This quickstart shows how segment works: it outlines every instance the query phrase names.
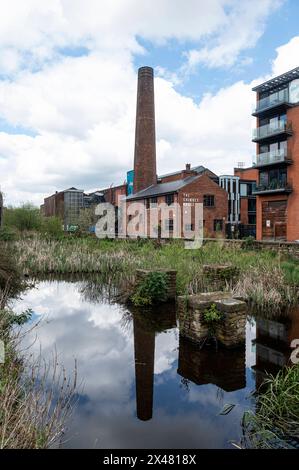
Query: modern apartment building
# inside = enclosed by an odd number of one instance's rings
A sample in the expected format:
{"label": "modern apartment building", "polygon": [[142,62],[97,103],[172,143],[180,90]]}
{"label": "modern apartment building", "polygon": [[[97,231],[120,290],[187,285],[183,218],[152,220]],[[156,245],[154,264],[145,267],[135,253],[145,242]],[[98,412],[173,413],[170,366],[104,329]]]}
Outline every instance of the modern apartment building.
{"label": "modern apartment building", "polygon": [[256,118],[256,127],[253,133],[253,140],[256,144],[256,155],[253,166],[258,170],[258,182],[253,192],[257,197],[257,240],[283,240],[292,241],[299,240],[299,67],[286,73],[267,81],[253,88],[257,96],[255,108],[253,114]]}
{"label": "modern apartment building", "polygon": [[256,197],[253,193],[258,175],[258,171],[251,168],[234,168],[234,175],[223,175],[219,177],[219,185],[227,192],[228,206],[228,217],[226,229],[226,235],[230,238],[243,238],[247,236],[256,236]]}

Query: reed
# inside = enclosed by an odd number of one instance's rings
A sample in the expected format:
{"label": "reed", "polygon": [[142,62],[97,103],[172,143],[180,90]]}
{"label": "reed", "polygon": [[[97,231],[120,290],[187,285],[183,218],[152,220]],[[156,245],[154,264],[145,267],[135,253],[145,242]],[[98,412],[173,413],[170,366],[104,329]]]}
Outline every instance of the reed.
{"label": "reed", "polygon": [[23,285],[15,263],[8,250],[0,252],[0,340],[5,352],[4,362],[0,364],[0,389],[1,393],[0,408],[0,449],[39,448],[47,448],[59,443],[64,431],[67,419],[73,408],[76,386],[76,366],[72,381],[67,377],[63,368],[58,366],[57,358],[54,354],[52,363],[47,364],[39,357],[34,360],[21,353],[21,345],[25,332],[19,327],[31,317],[30,311],[17,315],[8,308],[8,304],[11,294],[17,295],[19,287]]}
{"label": "reed", "polygon": [[244,436],[243,443],[243,447],[262,448],[270,448],[299,446],[299,364],[283,369],[275,376],[271,375],[264,381],[261,393],[257,396],[257,409],[255,413],[249,411],[244,414],[243,421]]}
{"label": "reed", "polygon": [[239,273],[237,279],[232,282],[227,282],[221,289],[230,290],[262,308],[284,308],[297,302],[297,287],[293,277],[289,273],[294,271],[289,260],[287,266],[276,253],[272,251],[262,250],[257,252],[251,249],[243,249],[236,245],[228,246],[221,241],[206,243],[198,250],[185,250],[183,241],[175,240],[161,246],[151,240],[102,240],[91,238],[81,238],[71,237],[60,240],[51,240],[36,236],[29,240],[24,239],[6,244],[13,248],[17,262],[24,272],[31,276],[43,275],[53,273],[57,274],[96,273],[101,276],[102,282],[111,282],[112,278],[120,285],[125,283],[126,279],[133,279],[136,268],[149,269],[177,269],[177,293],[181,295],[206,291],[213,289],[212,285],[203,275],[202,268],[204,264],[231,264],[236,267]]}

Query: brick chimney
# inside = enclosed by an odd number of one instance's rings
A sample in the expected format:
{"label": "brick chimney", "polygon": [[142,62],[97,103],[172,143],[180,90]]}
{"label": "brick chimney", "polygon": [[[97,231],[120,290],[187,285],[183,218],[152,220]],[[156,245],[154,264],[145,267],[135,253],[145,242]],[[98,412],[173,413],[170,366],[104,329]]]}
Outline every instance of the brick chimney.
{"label": "brick chimney", "polygon": [[187,163],[184,170],[182,170],[181,174],[181,178],[183,179],[187,177],[192,175],[196,175],[196,172],[193,170],[191,170],[191,164]]}
{"label": "brick chimney", "polygon": [[141,67],[138,71],[137,107],[136,114],[135,150],[134,159],[134,193],[144,189],[153,184],[157,184],[156,159],[155,115],[154,94],[154,70],[150,67]]}

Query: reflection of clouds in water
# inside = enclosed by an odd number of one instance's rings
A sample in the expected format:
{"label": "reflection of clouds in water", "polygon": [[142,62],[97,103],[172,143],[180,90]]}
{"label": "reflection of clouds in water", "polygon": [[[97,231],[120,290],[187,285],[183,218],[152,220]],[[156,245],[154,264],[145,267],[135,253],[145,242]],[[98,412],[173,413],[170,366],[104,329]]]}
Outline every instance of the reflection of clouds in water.
{"label": "reflection of clouds in water", "polygon": [[168,330],[168,331],[160,334],[156,336],[156,344],[155,353],[156,357],[155,362],[155,374],[163,374],[166,370],[170,370],[172,368],[173,364],[177,359],[178,352],[177,349],[177,340],[175,330]]}
{"label": "reflection of clouds in water", "polygon": [[256,325],[254,321],[252,326],[249,321],[248,323],[247,321],[246,328],[246,361],[247,367],[252,367],[256,362],[256,354],[255,349],[252,343],[256,336]]}
{"label": "reflection of clouds in water", "polygon": [[[51,357],[55,346],[59,355],[59,359],[69,371],[73,370],[75,357],[78,362],[78,380],[84,384],[77,408],[74,413],[67,438],[69,447],[138,448],[213,448],[229,446],[228,440],[235,437],[238,424],[235,417],[226,417],[224,430],[222,420],[216,416],[219,411],[215,386],[196,386],[192,384],[188,393],[180,387],[181,377],[177,375],[178,337],[175,329],[155,335],[155,382],[153,419],[146,422],[139,421],[136,417],[134,349],[132,328],[124,328],[122,320],[125,311],[119,306],[85,301],[79,291],[79,284],[63,282],[41,282],[33,289],[25,294],[22,300],[16,303],[16,311],[20,312],[29,307],[39,316],[45,317],[38,329],[38,340],[31,346],[38,355],[41,345],[44,358]],[[33,341],[29,334],[25,341],[29,344]]]}
{"label": "reflection of clouds in water", "polygon": [[[100,396],[102,400],[127,400],[130,394],[131,386],[135,378],[134,373],[133,336],[124,331],[121,322],[122,310],[119,305],[91,304],[83,300],[77,289],[76,284],[56,281],[50,283],[46,282],[39,283],[35,289],[28,291],[21,301],[16,303],[16,311],[20,312],[27,308],[31,308],[38,314],[46,314],[47,324],[42,322],[38,329],[38,341],[34,342],[33,349],[37,354],[42,346],[43,357],[50,357],[55,347],[65,367],[72,371],[75,357],[78,362],[79,381],[84,380],[84,390],[92,400]],[[157,374],[172,366],[168,364],[177,357],[170,352],[176,346],[173,332],[167,332],[156,336],[156,344]],[[32,338],[29,333],[25,341],[29,344],[32,342]]]}

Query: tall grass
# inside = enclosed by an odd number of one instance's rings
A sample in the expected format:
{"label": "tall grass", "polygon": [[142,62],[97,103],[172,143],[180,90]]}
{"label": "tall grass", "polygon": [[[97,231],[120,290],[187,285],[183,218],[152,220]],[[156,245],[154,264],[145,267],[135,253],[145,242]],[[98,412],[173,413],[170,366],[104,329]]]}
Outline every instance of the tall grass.
{"label": "tall grass", "polygon": [[263,392],[260,393],[257,399],[257,409],[255,414],[252,412],[246,412],[243,417],[244,439],[243,445],[246,447],[261,448],[268,448],[287,447],[295,440],[299,446],[299,364],[294,366],[282,369],[276,376],[269,375],[263,384]]}
{"label": "tall grass", "polygon": [[1,304],[0,309],[0,340],[4,345],[5,354],[4,363],[0,363],[0,390],[1,394],[0,407],[0,449],[13,448],[47,448],[58,442],[63,433],[66,421],[74,403],[74,394],[76,387],[76,371],[73,383],[67,378],[63,368],[58,368],[56,356],[53,360],[53,364],[46,364],[39,358],[33,362],[20,352],[20,346],[24,333],[19,328],[15,330],[15,325],[20,325],[26,322],[30,315],[30,311],[18,316],[10,311],[7,305],[11,293],[17,294],[18,281],[14,278],[18,273],[13,259],[9,256],[7,251],[2,251],[0,257],[0,278],[1,282],[0,297]]}
{"label": "tall grass", "polygon": [[61,240],[49,240],[39,237],[35,237],[31,240],[25,239],[9,243],[13,248],[19,265],[29,276],[53,273],[61,274],[86,273],[100,273],[103,281],[114,279],[120,284],[125,283],[126,279],[133,279],[136,268],[158,269],[164,268],[177,270],[177,293],[181,295],[211,290],[215,288],[203,274],[203,264],[230,264],[238,268],[239,276],[234,282],[228,282],[223,288],[227,290],[233,290],[235,294],[241,296],[262,307],[269,308],[283,308],[293,305],[297,300],[297,286],[291,282],[279,255],[272,251],[263,250],[258,251],[242,249],[238,244],[227,246],[223,241],[207,243],[197,250],[185,250],[183,241],[175,240],[160,247],[151,240],[101,240],[90,238],[65,238]]}

